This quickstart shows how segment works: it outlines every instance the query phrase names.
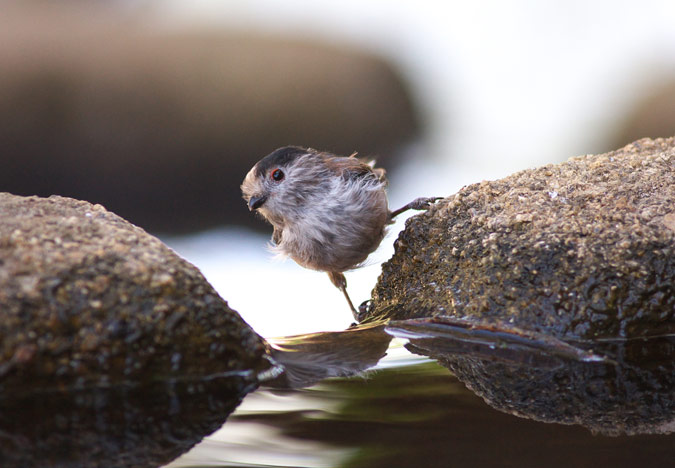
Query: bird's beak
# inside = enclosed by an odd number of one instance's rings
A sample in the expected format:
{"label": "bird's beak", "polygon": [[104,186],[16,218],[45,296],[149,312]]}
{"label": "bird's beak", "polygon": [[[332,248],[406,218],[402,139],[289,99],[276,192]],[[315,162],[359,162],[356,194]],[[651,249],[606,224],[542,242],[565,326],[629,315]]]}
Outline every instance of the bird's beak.
{"label": "bird's beak", "polygon": [[254,211],[264,204],[267,199],[267,195],[263,195],[259,196],[253,196],[249,199],[248,204],[249,209],[250,211]]}

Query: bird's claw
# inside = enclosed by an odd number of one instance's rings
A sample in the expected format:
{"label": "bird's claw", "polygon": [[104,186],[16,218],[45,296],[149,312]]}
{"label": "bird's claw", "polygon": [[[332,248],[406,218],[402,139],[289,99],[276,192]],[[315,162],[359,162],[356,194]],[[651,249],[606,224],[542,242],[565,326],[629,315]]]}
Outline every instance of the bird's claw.
{"label": "bird's claw", "polygon": [[440,200],[444,197],[421,197],[414,200],[410,203],[410,208],[417,210],[425,210],[429,208],[439,200]]}

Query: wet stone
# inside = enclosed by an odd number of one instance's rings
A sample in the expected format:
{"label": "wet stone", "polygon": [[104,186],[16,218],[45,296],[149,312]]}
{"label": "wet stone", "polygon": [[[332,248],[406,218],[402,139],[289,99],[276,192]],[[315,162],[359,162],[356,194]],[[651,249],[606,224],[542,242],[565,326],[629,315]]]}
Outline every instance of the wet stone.
{"label": "wet stone", "polygon": [[181,258],[157,239],[100,206],[62,197],[22,197],[0,192],[0,391],[124,383],[134,383],[231,375],[243,388],[255,385],[259,374],[269,371],[272,366],[266,357],[264,341],[219,296],[196,268]]}
{"label": "wet stone", "polygon": [[[411,218],[396,242],[396,253],[384,266],[363,322],[389,320],[389,330],[409,339],[408,350],[435,358],[492,406],[508,413],[543,421],[583,425],[593,431],[611,435],[673,432],[675,416],[675,228],[675,138],[653,140],[643,139],[611,153],[573,158],[563,163],[520,172],[503,179],[470,185],[435,205],[427,212]],[[569,346],[602,359],[562,356],[560,351]]]}
{"label": "wet stone", "polygon": [[439,202],[428,211],[411,218],[396,242],[396,254],[385,264],[373,294],[373,303],[363,321],[439,316],[462,317],[486,322],[497,321],[564,339],[588,340],[658,336],[675,333],[675,138],[653,140],[643,139],[611,153],[575,157],[563,163],[519,172],[503,179],[473,184]]}

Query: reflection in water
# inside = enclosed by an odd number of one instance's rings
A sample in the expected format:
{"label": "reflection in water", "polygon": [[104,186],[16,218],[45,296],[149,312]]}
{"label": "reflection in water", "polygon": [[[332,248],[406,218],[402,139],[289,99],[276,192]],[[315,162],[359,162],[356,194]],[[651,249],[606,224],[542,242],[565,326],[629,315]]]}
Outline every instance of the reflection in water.
{"label": "reflection in water", "polygon": [[[321,386],[307,390],[264,390],[248,395],[237,411],[223,427],[189,452],[164,468],[177,468],[203,466],[244,466],[337,467],[356,450],[353,446],[341,446],[328,442],[296,437],[295,433],[282,430],[279,426],[290,427],[304,420],[309,420],[338,412],[338,403],[343,400],[339,395],[323,392]],[[256,416],[263,416],[263,421],[256,420]],[[265,421],[274,421],[270,425]]]}
{"label": "reflection in water", "polygon": [[[340,467],[401,467],[496,466],[599,467],[669,466],[675,453],[675,435],[666,436],[648,435],[612,437],[595,436],[582,427],[542,423],[516,417],[493,410],[442,367],[432,362],[377,370],[362,378],[330,379],[308,389],[280,392],[276,390],[260,390],[248,396],[222,429],[169,467],[217,466],[222,467],[247,466]],[[233,435],[243,432],[249,437],[232,439]]]}
{"label": "reflection in water", "polygon": [[[594,344],[592,351],[585,342],[572,344],[531,332],[497,327],[474,326],[456,320],[451,322],[416,320],[336,333],[316,334],[284,339],[279,352],[293,352],[293,364],[307,384],[333,373],[342,376],[361,369],[354,357],[362,351],[369,361],[379,354],[383,341],[382,333],[408,337],[408,349],[433,357],[456,372],[494,407],[525,419],[494,411],[448,371],[432,362],[383,368],[382,363],[362,378],[326,380],[306,390],[261,390],[249,396],[225,427],[169,467],[179,467],[216,464],[220,466],[246,466],[263,463],[267,466],[409,467],[414,466],[584,466],[668,466],[675,455],[675,435],[646,435],[673,432],[674,399],[673,342],[671,337]],[[536,422],[532,420],[584,425],[597,433],[609,433],[614,437],[594,435],[584,427]],[[234,439],[242,433],[253,435],[246,440]],[[377,352],[368,347],[368,342],[376,343]],[[297,388],[300,377],[289,382]]]}
{"label": "reflection in water", "polygon": [[[511,465],[516,466],[667,466],[675,455],[675,411],[674,337],[615,342],[567,343],[526,331],[434,319],[399,322],[270,340],[271,355],[286,368],[286,374],[246,397],[241,407],[222,425],[253,384],[247,385],[235,377],[147,386],[44,393],[11,397],[5,394],[0,400],[0,467],[107,466],[170,467],[221,466],[374,467]],[[433,361],[423,361],[406,353],[403,362],[392,359],[391,353],[405,350],[389,345],[393,334],[407,337],[407,349],[431,357],[452,370],[459,379]],[[462,380],[492,406],[505,412],[495,411],[462,384]],[[362,374],[371,365],[376,369]]]}
{"label": "reflection in water", "polygon": [[375,324],[338,332],[323,332],[268,340],[271,346],[271,356],[284,367],[284,373],[274,381],[265,383],[269,386],[292,388],[307,387],[326,378],[351,376],[374,366],[385,354],[392,338],[384,331],[384,325]]}
{"label": "reflection in water", "polygon": [[568,361],[591,362],[614,362],[611,358],[569,343],[549,335],[518,328],[506,323],[495,321],[484,323],[474,319],[449,317],[436,317],[424,319],[415,319],[389,322],[385,330],[394,336],[410,339],[412,346],[420,350],[420,354],[428,355],[432,352],[442,357],[447,356],[463,355],[503,362],[528,368],[556,368],[564,366]]}
{"label": "reflection in water", "polygon": [[410,338],[408,347],[411,351],[434,358],[453,373],[492,406],[506,412],[541,421],[568,424],[580,424],[594,431],[608,435],[675,432],[675,336],[660,336],[642,339],[610,339],[569,343],[539,333],[525,332],[503,324],[486,326],[448,317],[394,322],[387,329],[392,335]]}
{"label": "reflection in water", "polygon": [[82,390],[50,391],[14,396],[4,395],[0,400],[0,466],[21,468],[34,467],[157,467],[174,459],[221,426],[251,386],[238,377],[223,378],[198,381],[163,383],[135,387],[123,386]]}

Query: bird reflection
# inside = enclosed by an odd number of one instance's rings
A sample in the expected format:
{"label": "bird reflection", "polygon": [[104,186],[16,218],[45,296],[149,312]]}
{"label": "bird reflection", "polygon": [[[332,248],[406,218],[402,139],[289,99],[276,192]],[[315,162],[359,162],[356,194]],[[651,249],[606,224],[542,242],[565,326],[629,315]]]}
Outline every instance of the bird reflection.
{"label": "bird reflection", "polygon": [[435,317],[356,326],[348,330],[290,337],[270,341],[271,355],[286,371],[268,386],[298,388],[309,386],[329,377],[343,377],[358,374],[375,365],[384,356],[391,337],[406,339],[408,351],[435,359],[493,407],[512,414],[540,421],[567,424],[580,424],[595,432],[613,435],[626,434],[674,432],[675,426],[675,336],[664,336],[625,340],[564,340],[539,332],[524,330],[502,322],[483,323],[479,321],[449,317]]}
{"label": "bird reflection", "polygon": [[375,366],[386,353],[392,336],[385,332],[385,324],[374,324],[336,332],[325,332],[279,338],[268,340],[271,355],[285,370],[277,379],[264,383],[268,386],[294,388],[308,387],[328,377],[348,377]]}

